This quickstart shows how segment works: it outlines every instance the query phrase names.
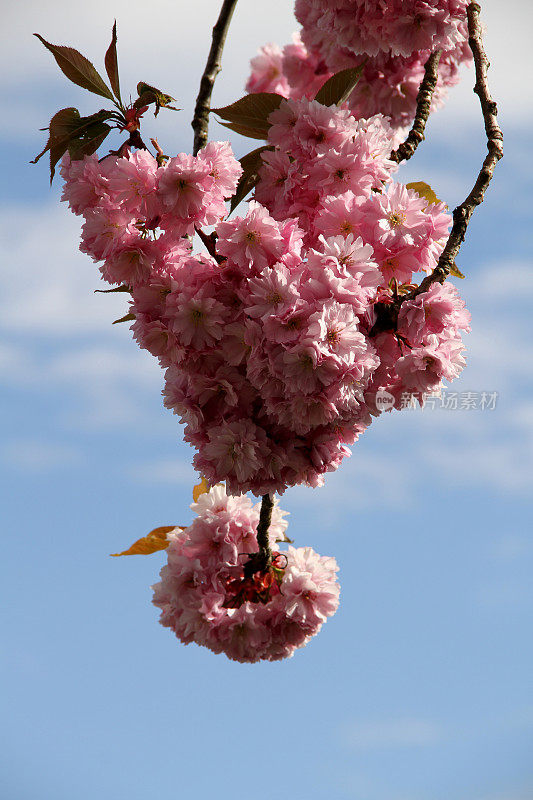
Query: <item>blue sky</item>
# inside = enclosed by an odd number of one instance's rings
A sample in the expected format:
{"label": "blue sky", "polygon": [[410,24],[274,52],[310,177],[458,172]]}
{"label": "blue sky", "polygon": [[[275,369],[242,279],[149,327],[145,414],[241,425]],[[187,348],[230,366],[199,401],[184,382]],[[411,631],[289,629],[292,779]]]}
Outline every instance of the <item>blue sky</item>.
{"label": "blue sky", "polygon": [[[127,327],[109,324],[124,312],[124,298],[92,293],[99,285],[95,265],[78,251],[79,222],[58,202],[59,183],[49,190],[45,164],[27,165],[42,146],[38,130],[60,106],[94,110],[93,99],[62,79],[50,55],[30,36],[34,29],[53,42],[75,45],[100,66],[115,15],[124,87],[144,79],[172,92],[183,112],[159,116],[158,135],[167,152],[190,150],[193,99],[218,4],[210,0],[186,9],[184,3],[153,0],[149,11],[126,2],[24,2],[6,12],[0,61],[3,68],[1,136],[0,245],[1,516],[2,520],[0,704],[0,795],[3,800],[147,800],[159,795],[276,800],[533,800],[532,565],[531,515],[533,392],[531,379],[530,100],[521,94],[529,68],[524,51],[532,14],[525,1],[508,3],[486,2],[487,49],[493,63],[492,82],[506,136],[506,155],[483,207],[476,213],[458,263],[468,278],[459,284],[473,315],[466,370],[449,391],[499,394],[495,409],[405,411],[378,419],[355,447],[353,456],[318,490],[300,488],[286,492],[281,505],[291,512],[289,535],[340,562],[341,608],[309,646],[282,664],[239,665],[194,646],[184,647],[158,623],[150,592],[165,556],[112,559],[108,556],[159,524],[187,524],[195,474],[176,419],[161,407],[161,370],[131,340]],[[481,124],[467,74],[446,107],[431,119],[427,141],[403,172],[402,180],[427,180],[451,207],[466,195],[484,152]],[[264,8],[244,1],[236,14],[214,102],[221,105],[240,96],[249,58],[265,40],[287,41],[293,28],[289,4],[276,0]],[[238,156],[251,147],[236,135],[232,141]],[[212,137],[226,138],[227,132],[213,124]],[[521,22],[512,37],[507,19]]]}

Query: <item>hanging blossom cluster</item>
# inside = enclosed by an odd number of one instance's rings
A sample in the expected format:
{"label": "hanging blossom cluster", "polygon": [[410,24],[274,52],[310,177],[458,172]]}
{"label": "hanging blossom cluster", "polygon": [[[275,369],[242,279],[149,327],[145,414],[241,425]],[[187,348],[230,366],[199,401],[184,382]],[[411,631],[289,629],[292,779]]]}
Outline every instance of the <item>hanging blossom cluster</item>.
{"label": "hanging blossom cluster", "polygon": [[[414,395],[422,404],[424,392],[436,391],[443,379],[454,380],[465,365],[460,331],[469,331],[470,316],[452,283],[439,284],[402,303],[395,330],[375,331],[377,304],[392,304],[396,294],[411,290],[414,272],[429,272],[437,265],[451,221],[443,203],[429,204],[414,191],[391,179],[395,165],[386,158],[391,146],[389,126],[381,116],[355,122],[347,110],[325,108],[315,101],[286,101],[272,114],[269,141],[277,149],[266,153],[255,195],[275,217],[298,216],[309,246],[303,293],[304,297],[313,292],[325,308],[332,302],[351,308],[359,330],[378,365],[359,378],[359,421],[352,417],[346,427],[353,430],[352,442],[380,410],[375,401],[376,391],[386,391],[394,397],[395,407],[400,407],[405,393]],[[343,324],[332,320],[331,330],[343,330]],[[336,426],[342,425],[342,413],[336,417]]]}
{"label": "hanging blossom cluster", "polygon": [[[83,221],[80,249],[97,261],[103,280],[131,297],[129,312],[119,322],[130,321],[136,343],[157,358],[164,371],[164,403],[184,423],[184,438],[196,448],[194,465],[203,478],[193,491],[195,519],[188,528],[158,527],[117,556],[166,550],[168,559],[153,590],[161,621],[184,643],[194,642],[241,662],[282,660],[307,643],[338,608],[337,562],[308,548],[283,548],[287,523],[273,496],[296,484],[321,485],[327,472],[336,470],[358,437],[383,410],[401,409],[457,377],[465,364],[462,332],[469,330],[470,316],[454,286],[443,277],[458,272],[453,262],[474,206],[480,202],[501,152],[495,107],[485,85],[486,61],[478,34],[478,5],[469,5],[469,27],[487,133],[490,150],[473,192],[458,209],[452,232],[446,207],[425,184],[402,185],[393,178],[401,154],[392,151],[413,116],[426,61],[434,53],[423,89],[427,91],[440,50],[439,83],[432,102],[437,106],[467,55],[466,0],[296,0],[296,16],[303,29],[283,51],[268,44],[253,61],[248,92],[273,92],[280,96],[246,97],[216,112],[236,131],[268,142],[237,162],[228,142],[205,143],[212,84],[208,66],[220,54],[234,4],[225,3],[213,32],[213,44],[193,119],[196,155],[165,156],[154,139],[157,157],[150,155],[140,135],[140,119],[150,106],[172,108],[173,97],[141,81],[137,86],[138,98],[127,106],[122,103],[118,70],[116,24],[104,61],[110,87],[86,58],[71,48],[53,45],[36,33],[71,82],[113,102],[114,106],[83,118],[75,107],[60,109],[50,120],[48,142],[35,161],[49,151],[51,179],[62,155],[63,199]],[[95,152],[113,129],[129,133],[128,141],[99,160]],[[229,217],[227,200],[234,208],[253,186],[254,195],[244,216]],[[428,109],[419,104],[417,120],[424,123]],[[261,504],[253,505],[246,492],[263,496]]]}
{"label": "hanging blossom cluster", "polygon": [[460,64],[471,61],[468,40],[466,14],[467,0],[417,0],[386,2],[382,0],[337,0],[325,3],[320,0],[296,0],[295,14],[303,29],[293,35],[293,42],[282,49],[273,44],[265,45],[251,62],[251,73],[246,86],[247,92],[276,92],[288,98],[313,98],[326,79],[339,70],[364,65],[361,79],[349,98],[348,106],[357,120],[379,113],[387,116],[395,132],[395,143],[400,141],[415,115],[417,94],[424,75],[424,66],[431,52],[442,49],[437,86],[432,99],[432,110],[438,108],[445,100],[448,88],[457,83]]}
{"label": "hanging blossom cluster", "polygon": [[193,642],[241,662],[273,661],[292,656],[296,649],[305,645],[337,609],[340,588],[336,578],[338,568],[334,558],[322,557],[309,547],[279,550],[279,543],[285,541],[286,522],[282,511],[275,504],[268,537],[273,551],[271,567],[249,572],[245,566],[258,547],[256,533],[261,506],[244,496],[228,496],[224,488],[218,484],[190,507],[197,515],[189,528],[169,533],[168,562],[161,571],[161,581],[154,586],[153,603],[161,609],[160,624],[172,629],[184,645]]}
{"label": "hanging blossom cluster", "polygon": [[[133,334],[140,345],[158,358],[165,371],[164,403],[185,423],[184,438],[198,449],[193,464],[211,485],[225,480],[230,493],[281,493],[294,484],[321,485],[326,472],[336,470],[352,445],[380,411],[375,393],[386,390],[399,408],[405,391],[419,398],[459,373],[464,363],[460,329],[468,330],[468,315],[453,285],[446,283],[403,303],[396,328],[376,331],[376,310],[410,290],[413,273],[434,268],[451,222],[442,203],[431,204],[391,178],[396,165],[389,161],[390,131],[382,117],[356,122],[348,111],[306,100],[288,101],[270,116],[269,141],[255,196],[245,217],[228,220],[223,200],[234,192],[240,169],[227,143],[210,143],[195,157],[181,154],[162,166],[145,150],[97,162],[95,157],[63,165],[64,197],[85,219],[81,248],[99,262],[103,277],[110,283],[128,285],[132,294]],[[193,253],[189,237],[198,226],[215,224],[216,256]]]}

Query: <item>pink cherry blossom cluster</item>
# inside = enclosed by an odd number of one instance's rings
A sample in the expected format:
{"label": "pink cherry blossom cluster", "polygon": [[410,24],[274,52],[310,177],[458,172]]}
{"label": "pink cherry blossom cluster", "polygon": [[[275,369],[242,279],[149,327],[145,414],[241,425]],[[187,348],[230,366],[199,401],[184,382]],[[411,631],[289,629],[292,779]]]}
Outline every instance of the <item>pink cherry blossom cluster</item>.
{"label": "pink cherry blossom cluster", "polygon": [[303,27],[305,41],[314,48],[319,49],[327,60],[328,50],[343,48],[355,54],[366,54],[374,56],[382,51],[394,55],[409,56],[416,50],[450,49],[464,37],[463,23],[466,17],[467,0],[386,0],[336,0],[326,3],[321,0],[295,0],[295,16]]}
{"label": "pink cherry blossom cluster", "polygon": [[[277,220],[296,217],[305,233],[304,243],[307,247],[324,249],[324,237],[343,237],[342,248],[361,238],[374,264],[373,288],[394,279],[398,284],[410,283],[414,272],[432,271],[442,250],[451,220],[443,203],[429,203],[412,190],[391,179],[398,166],[387,158],[391,147],[390,129],[385,118],[378,116],[356,122],[347,110],[325,107],[314,101],[282,101],[279,109],[270,115],[271,127],[267,138],[273,149],[265,151],[255,196]],[[339,265],[350,261],[351,255],[338,253]]]}
{"label": "pink cherry blossom cluster", "polygon": [[[470,317],[452,283],[445,283],[402,303],[397,325],[393,331],[370,335],[376,321],[376,304],[392,304],[399,287],[410,290],[414,272],[430,272],[436,265],[446,238],[451,220],[443,203],[429,203],[414,191],[391,179],[395,165],[386,158],[390,150],[390,130],[381,116],[357,122],[344,110],[325,108],[314,101],[287,100],[271,116],[269,140],[276,150],[264,154],[256,196],[278,220],[295,215],[306,232],[307,260],[300,297],[314,296],[332,321],[334,314],[328,304],[350,305],[358,326],[358,332],[372,349],[366,351],[366,370],[359,377],[359,419],[344,420],[337,397],[332,397],[337,426],[360,433],[368,422],[368,413],[380,413],[375,403],[375,390],[391,391],[399,404],[402,393],[411,391],[422,402],[423,392],[436,389],[443,378],[451,381],[465,366],[460,330],[468,331]],[[380,367],[374,371],[371,360],[377,355]],[[332,326],[339,331],[343,326],[337,320]],[[373,371],[371,381],[364,380]]]}
{"label": "pink cherry blossom cluster", "polygon": [[276,92],[288,98],[313,98],[326,80],[340,70],[364,65],[361,79],[351,94],[347,106],[356,119],[366,118],[380,113],[387,117],[395,132],[395,144],[401,141],[415,114],[417,93],[424,74],[424,65],[433,49],[443,49],[439,64],[438,81],[432,100],[432,111],[445,101],[448,88],[457,83],[460,64],[471,61],[467,38],[466,1],[450,2],[399,2],[390,3],[347,0],[327,4],[316,0],[297,0],[296,15],[303,27],[300,33],[293,34],[293,42],[282,49],[272,44],[266,45],[251,62],[251,74],[246,85],[247,92]]}
{"label": "pink cherry blossom cluster", "polygon": [[[470,315],[454,286],[447,281],[443,284],[433,284],[429,290],[403,302],[400,308],[397,325],[394,331],[383,331],[372,337],[381,364],[373,375],[365,399],[372,413],[379,414],[380,408],[377,399],[385,392],[396,408],[402,408],[402,398],[409,395],[424,404],[424,394],[439,391],[443,380],[451,381],[457,377],[465,366],[464,349],[460,331],[469,331]],[[390,290],[381,296],[385,303],[391,302]]]}
{"label": "pink cherry blossom cluster", "polygon": [[292,656],[296,649],[305,645],[337,609],[340,588],[336,578],[338,568],[334,558],[322,557],[310,548],[289,548],[281,553],[277,544],[284,541],[287,524],[282,511],[275,504],[268,534],[273,552],[272,566],[247,576],[246,565],[250,556],[257,551],[256,530],[259,518],[259,504],[255,505],[245,496],[228,496],[222,486],[217,485],[190,507],[197,515],[189,527],[169,534],[168,563],[161,571],[161,581],[154,586],[153,603],[161,609],[160,624],[172,629],[184,645],[194,642],[239,662],[273,661]]}
{"label": "pink cherry blossom cluster", "polygon": [[227,214],[225,199],[233,194],[242,171],[228,144],[215,142],[208,145],[195,157],[181,153],[162,167],[147,150],[138,150],[123,157],[109,156],[100,161],[93,155],[72,163],[67,155],[62,162],[61,174],[65,181],[62,199],[68,202],[73,212],[84,216],[80,249],[102,263],[100,267],[103,278],[110,283],[125,284],[131,287],[144,286],[157,276],[168,277],[190,255],[191,247],[186,237],[194,233],[195,227],[214,224]]}
{"label": "pink cherry blossom cluster", "polygon": [[[381,116],[357,123],[347,111],[305,100],[288,100],[273,115],[255,200],[244,218],[226,219],[223,200],[234,192],[240,169],[227,143],[210,143],[196,158],[182,154],[161,165],[147,152],[63,164],[64,198],[84,219],[81,249],[93,256],[107,282],[125,284],[132,293],[133,334],[140,345],[158,358],[165,371],[164,403],[185,423],[184,438],[198,449],[193,464],[211,485],[226,480],[229,492],[278,493],[295,484],[321,485],[325,473],[336,469],[377,412],[376,392],[383,388],[399,400],[403,391],[421,392],[457,375],[464,363],[459,332],[469,324],[461,299],[449,284],[404,302],[396,327],[376,331],[377,311],[408,290],[414,272],[434,268],[451,221],[442,204],[431,204],[392,179],[390,130]],[[214,254],[193,253],[190,237],[196,227],[215,223]]]}

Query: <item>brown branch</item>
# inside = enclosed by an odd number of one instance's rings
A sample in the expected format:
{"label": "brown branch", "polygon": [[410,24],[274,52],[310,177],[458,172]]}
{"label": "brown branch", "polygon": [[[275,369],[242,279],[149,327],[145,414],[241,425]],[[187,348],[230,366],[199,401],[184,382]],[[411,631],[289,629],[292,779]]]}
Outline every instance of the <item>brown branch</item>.
{"label": "brown branch", "polygon": [[428,291],[433,283],[443,283],[449,275],[461,246],[465,238],[469,221],[476,207],[483,202],[484,196],[492,178],[496,164],[503,156],[503,135],[497,121],[497,105],[492,99],[489,91],[487,75],[489,63],[483,47],[482,32],[479,16],[481,9],[478,3],[473,2],[467,7],[469,42],[475,64],[476,82],[473,90],[479,97],[487,139],[487,153],[473,188],[467,197],[453,212],[453,226],[435,269],[421,281],[419,286],[410,293],[399,298],[389,305],[376,304],[377,319],[370,333],[371,337],[383,331],[395,330],[401,303]]}
{"label": "brown branch", "polygon": [[475,208],[483,202],[484,196],[492,178],[496,164],[503,156],[503,135],[497,121],[497,105],[492,99],[488,88],[487,72],[490,65],[483,47],[482,32],[479,17],[481,9],[478,3],[472,1],[467,8],[469,37],[469,43],[474,59],[476,78],[474,91],[479,97],[487,139],[487,153],[473,188],[465,200],[453,212],[453,226],[437,265],[431,274],[425,278],[415,292],[414,296],[428,290],[432,283],[444,281],[450,273],[460,248],[465,238],[468,225]]}
{"label": "brown branch", "polygon": [[417,104],[414,122],[406,140],[395,150],[390,155],[390,160],[399,163],[412,157],[418,146],[424,139],[425,128],[431,109],[431,102],[438,78],[438,67],[442,50],[438,50],[430,55],[425,65],[425,73],[417,95]]}
{"label": "brown branch", "polygon": [[194,131],[194,143],[193,154],[197,155],[198,151],[207,143],[209,112],[211,97],[216,77],[221,70],[221,62],[224,45],[237,0],[224,0],[219,16],[212,33],[212,42],[205,69],[202,76],[193,119],[191,123]]}
{"label": "brown branch", "polygon": [[271,522],[274,503],[273,497],[269,494],[262,496],[262,501],[259,521],[257,529],[257,539],[260,552],[268,564],[270,564],[271,556],[271,550],[269,541],[268,532]]}
{"label": "brown branch", "polygon": [[257,528],[257,540],[259,552],[250,555],[249,559],[244,568],[245,577],[249,577],[258,571],[264,572],[270,567],[272,559],[272,553],[270,545],[268,533],[271,522],[274,505],[273,495],[267,494],[262,497],[259,521]]}

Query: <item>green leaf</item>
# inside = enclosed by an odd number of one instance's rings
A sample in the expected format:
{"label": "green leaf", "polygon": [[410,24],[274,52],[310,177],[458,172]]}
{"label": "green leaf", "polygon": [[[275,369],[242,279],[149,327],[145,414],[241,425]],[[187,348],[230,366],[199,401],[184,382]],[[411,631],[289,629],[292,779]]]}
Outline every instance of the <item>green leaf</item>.
{"label": "green leaf", "polygon": [[349,68],[336,73],[326,81],[315,96],[315,100],[325,106],[340,105],[347,101],[351,93],[357,84],[360,78],[366,61],[357,67],[353,68]]}
{"label": "green leaf", "polygon": [[103,80],[92,63],[75,49],[69,47],[53,45],[46,41],[41,35],[36,33],[35,35],[53,55],[58,65],[67,78],[77,85],[91,92],[104,97],[113,101],[113,95],[109,88]]}
{"label": "green leaf", "polygon": [[248,193],[254,189],[257,183],[259,170],[263,164],[262,153],[273,150],[273,147],[265,145],[256,149],[244,156],[239,160],[243,171],[237,185],[235,195],[231,198],[230,207],[230,213],[234,210],[241,201],[245,198]]}
{"label": "green leaf", "polygon": [[231,105],[217,109],[211,109],[211,112],[228,121],[219,123],[234,131],[250,138],[266,139],[270,126],[268,119],[271,113],[279,108],[281,101],[285,99],[281,95],[274,93],[258,93],[246,95]]}
{"label": "green leaf", "polygon": [[112,41],[105,55],[104,61],[107,74],[113,91],[120,104],[122,104],[120,90],[118,63],[116,44],[117,43],[116,20],[115,20],[112,31]]}
{"label": "green leaf", "polygon": [[152,104],[156,105],[155,117],[162,107],[177,111],[178,109],[170,105],[171,102],[175,101],[175,98],[163,92],[159,89],[144,82],[139,82],[137,86],[137,91],[139,96],[133,105],[136,109]]}
{"label": "green leaf", "polygon": [[121,318],[114,321],[113,321],[112,325],[130,321],[137,319],[136,318],[135,314],[131,313],[127,314]]}

